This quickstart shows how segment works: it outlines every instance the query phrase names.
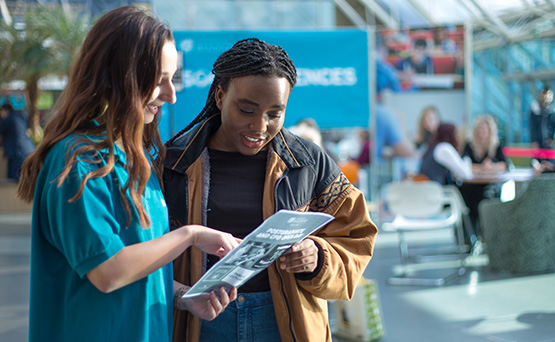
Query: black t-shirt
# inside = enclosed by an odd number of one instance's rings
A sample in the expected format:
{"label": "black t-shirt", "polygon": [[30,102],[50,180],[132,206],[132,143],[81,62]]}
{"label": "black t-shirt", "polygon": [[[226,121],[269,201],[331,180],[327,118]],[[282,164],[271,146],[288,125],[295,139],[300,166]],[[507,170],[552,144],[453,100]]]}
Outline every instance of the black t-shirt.
{"label": "black t-shirt", "polygon": [[[462,154],[463,157],[466,156],[470,157],[472,163],[480,164],[484,162],[485,159],[489,157],[487,154],[485,155],[480,159],[475,155],[474,151],[471,146],[470,143],[466,143],[464,150]],[[501,144],[499,144],[496,149],[495,156],[491,157],[492,162],[507,162],[506,158],[503,153]]]}
{"label": "black t-shirt", "polygon": [[[207,225],[211,228],[230,233],[239,238],[243,238],[263,222],[263,210],[262,206],[267,157],[267,151],[262,151],[253,156],[245,156],[237,152],[227,152],[209,149],[210,165],[210,187],[208,199]],[[239,288],[239,292],[261,292],[270,290],[267,270],[263,270]],[[216,256],[208,255],[208,268],[220,259]]]}

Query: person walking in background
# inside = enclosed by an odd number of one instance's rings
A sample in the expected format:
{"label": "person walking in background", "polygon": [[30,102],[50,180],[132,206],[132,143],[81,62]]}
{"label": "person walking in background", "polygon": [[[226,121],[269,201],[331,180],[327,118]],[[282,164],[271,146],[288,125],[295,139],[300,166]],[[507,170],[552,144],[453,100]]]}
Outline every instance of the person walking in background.
{"label": "person walking in background", "polygon": [[28,135],[28,122],[22,113],[14,111],[14,109],[10,104],[6,103],[0,107],[0,135],[4,150],[4,155],[8,160],[8,178],[15,180],[19,180],[22,165],[25,158],[33,152],[36,147]]}
{"label": "person walking in background", "polygon": [[553,138],[555,130],[555,110],[552,105],[553,97],[553,92],[547,85],[541,92],[539,96],[539,100],[532,102],[529,116],[530,124],[530,135],[531,143],[533,148],[554,148]]}
{"label": "person walking in background", "polygon": [[458,143],[457,138],[457,131],[454,125],[446,123],[441,123],[436,132],[430,139],[428,149],[422,158],[420,173],[426,176],[431,180],[436,181],[443,185],[449,184],[453,184],[458,180],[466,180],[472,178],[472,168],[470,158],[462,159],[457,150]]}
{"label": "person walking in background", "polygon": [[22,199],[33,202],[30,288],[29,341],[169,341],[172,337],[173,307],[189,311],[205,319],[214,319],[236,295],[236,288],[228,293],[224,290],[193,300],[185,300],[181,296],[188,288],[173,281],[171,261],[192,244],[206,252],[222,256],[237,245],[237,241],[229,234],[196,225],[183,226],[170,232],[167,208],[159,183],[160,170],[152,167],[153,155],[163,158],[164,152],[158,129],[161,105],[175,102],[176,97],[172,79],[177,67],[177,53],[171,30],[150,13],[133,5],[113,10],[100,18],[88,34],[70,74],[68,84],[36,150],[24,163],[18,193]]}
{"label": "person walking in background", "polygon": [[[211,322],[201,321],[185,312],[176,314],[174,341],[332,341],[328,317],[327,300],[347,300],[351,298],[372,255],[377,229],[370,219],[363,195],[347,179],[327,153],[312,142],[292,134],[283,125],[289,96],[297,77],[295,66],[283,48],[251,37],[238,42],[217,58],[212,71],[215,76],[204,108],[192,122],[168,142],[164,173],[164,188],[173,228],[183,224],[200,224],[231,233],[241,239],[280,209],[326,212],[336,217],[333,221],[292,248],[286,254],[239,288],[239,299],[234,302],[217,318]],[[175,275],[180,282],[191,285],[217,260],[192,247],[175,264]]]}
{"label": "person walking in background", "polygon": [[376,155],[379,162],[383,156],[385,147],[390,147],[392,152],[392,157],[414,157],[414,144],[412,144],[403,133],[400,126],[398,118],[391,108],[384,102],[384,93],[387,91],[397,91],[401,89],[399,78],[393,67],[381,60],[377,60],[376,70],[377,76],[377,85],[376,120],[375,138],[374,141],[376,145]]}
{"label": "person walking in background", "polygon": [[[468,157],[472,162],[472,169],[473,173],[501,172],[506,171],[510,163],[509,159],[504,156],[502,149],[503,147],[499,140],[497,126],[494,119],[491,115],[482,115],[475,119],[471,140],[467,142],[462,153],[463,157]],[[485,184],[471,184],[465,183],[460,186],[461,193],[469,209],[469,216],[472,222],[473,228],[477,237],[481,236],[479,224],[478,207],[479,202],[486,197],[487,190],[491,189],[489,197],[499,196],[499,190],[496,184],[489,185]]]}

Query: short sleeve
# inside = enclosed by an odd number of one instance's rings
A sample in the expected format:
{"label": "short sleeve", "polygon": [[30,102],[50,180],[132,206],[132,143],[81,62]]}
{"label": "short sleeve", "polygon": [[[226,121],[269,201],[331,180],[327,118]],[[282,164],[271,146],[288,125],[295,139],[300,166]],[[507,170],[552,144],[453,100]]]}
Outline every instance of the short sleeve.
{"label": "short sleeve", "polygon": [[396,120],[397,120],[393,113],[389,112],[388,114],[384,112],[381,116],[380,114],[377,119],[379,120],[378,125],[379,130],[378,134],[384,134],[384,142],[386,146],[393,146],[401,142],[402,138],[402,134],[398,124]]}
{"label": "short sleeve", "polygon": [[[42,232],[52,245],[58,249],[65,257],[70,265],[81,277],[113,256],[125,246],[118,234],[121,228],[114,206],[114,191],[111,176],[89,179],[80,198],[70,204],[69,200],[77,193],[83,175],[91,171],[91,168],[97,168],[96,164],[79,161],[60,188],[56,182],[51,182],[57,175],[50,175],[45,183],[45,187],[41,200],[41,215],[44,219],[42,223]],[[114,190],[119,194],[120,190]]]}

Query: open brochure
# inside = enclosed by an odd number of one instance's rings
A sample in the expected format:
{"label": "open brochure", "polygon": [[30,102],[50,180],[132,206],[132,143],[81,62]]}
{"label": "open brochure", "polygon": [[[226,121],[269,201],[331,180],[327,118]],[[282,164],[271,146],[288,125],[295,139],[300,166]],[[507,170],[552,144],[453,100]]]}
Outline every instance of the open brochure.
{"label": "open brochure", "polygon": [[234,249],[210,268],[203,276],[183,297],[192,297],[202,294],[206,294],[223,286],[228,290],[234,286],[238,288],[248,280],[267,267],[284,253],[288,251],[291,246],[301,241],[315,231],[335,218],[331,215],[318,212],[302,212],[287,210],[280,210],[266,220],[252,232]]}

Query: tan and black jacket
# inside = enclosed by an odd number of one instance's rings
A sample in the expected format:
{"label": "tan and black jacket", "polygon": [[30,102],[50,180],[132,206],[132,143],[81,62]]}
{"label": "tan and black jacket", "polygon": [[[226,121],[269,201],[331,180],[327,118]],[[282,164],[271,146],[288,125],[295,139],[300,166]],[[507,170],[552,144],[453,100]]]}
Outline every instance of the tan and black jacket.
{"label": "tan and black jacket", "polygon": [[[309,274],[289,274],[272,264],[268,269],[271,291],[282,341],[332,341],[328,318],[327,300],[346,300],[350,299],[372,255],[377,229],[371,220],[362,194],[347,179],[333,160],[317,146],[282,129],[270,144],[263,198],[263,214],[265,219],[280,209],[327,212],[336,219],[309,237],[315,241],[319,249],[319,263],[317,269]],[[216,131],[221,122],[219,114],[203,122],[168,145],[164,170],[164,186],[172,229],[188,224],[206,224],[206,209],[209,186],[209,160],[206,146],[210,135]],[[192,247],[174,261],[174,276],[177,281],[189,285],[194,284],[203,274],[206,257],[198,248]],[[184,311],[175,310],[173,341],[197,341],[200,329],[200,320]]]}

